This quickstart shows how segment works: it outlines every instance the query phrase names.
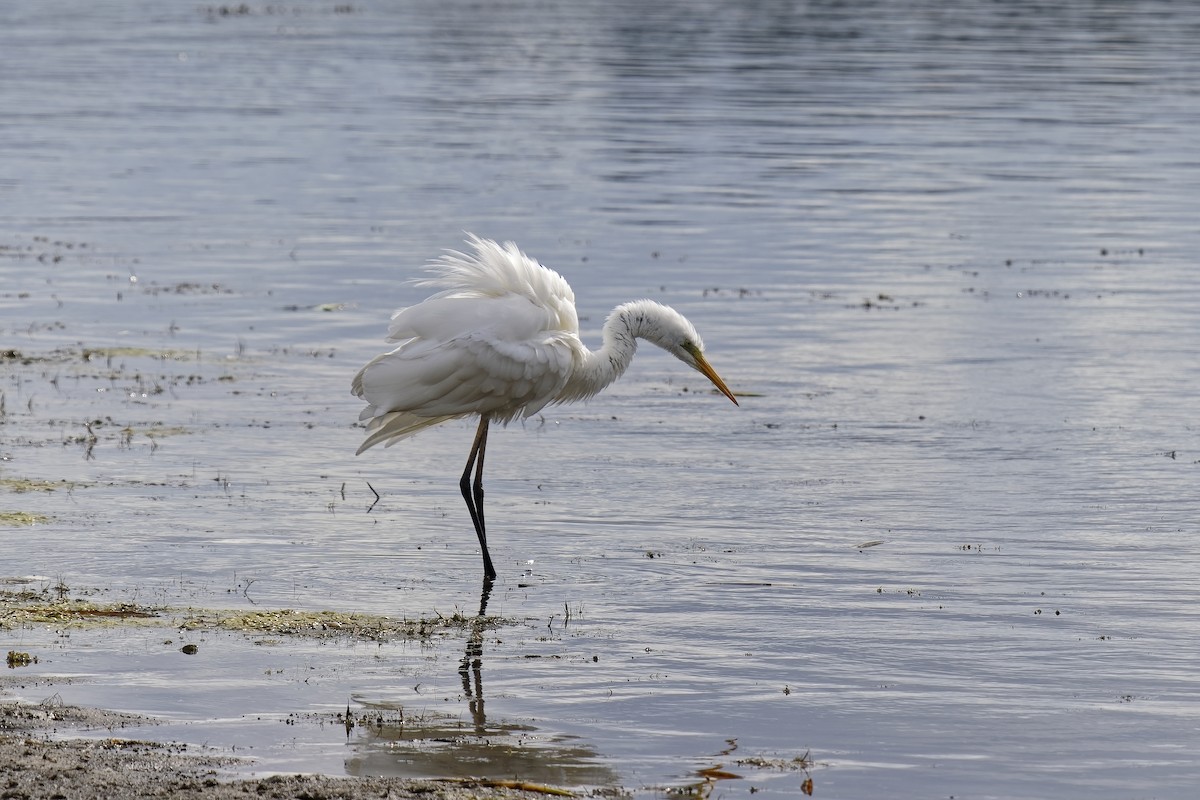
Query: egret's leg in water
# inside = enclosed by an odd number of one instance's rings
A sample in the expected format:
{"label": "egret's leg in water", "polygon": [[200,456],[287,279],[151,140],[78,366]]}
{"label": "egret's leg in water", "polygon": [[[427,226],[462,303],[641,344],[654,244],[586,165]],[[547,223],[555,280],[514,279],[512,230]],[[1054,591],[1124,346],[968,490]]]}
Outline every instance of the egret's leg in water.
{"label": "egret's leg in water", "polygon": [[[460,489],[472,519],[482,550],[485,576],[489,579],[495,578],[496,574],[487,545],[483,508],[483,496],[482,475],[489,423],[488,416],[482,416],[472,446],[468,460],[460,481]],[[473,487],[471,481],[471,472],[475,473]]]}

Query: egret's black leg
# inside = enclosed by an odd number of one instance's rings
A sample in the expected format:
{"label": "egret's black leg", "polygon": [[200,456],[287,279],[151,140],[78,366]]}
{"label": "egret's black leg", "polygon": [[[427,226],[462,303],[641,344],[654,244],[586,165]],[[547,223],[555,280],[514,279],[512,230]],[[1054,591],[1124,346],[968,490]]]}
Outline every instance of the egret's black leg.
{"label": "egret's black leg", "polygon": [[[484,464],[488,432],[488,426],[485,422],[481,427],[481,436],[477,434],[479,441],[473,488],[473,496],[481,530],[486,531],[484,513],[484,492],[482,484],[482,475]],[[487,554],[486,544],[484,544],[485,559],[490,565],[490,559]],[[494,571],[488,570],[489,575],[495,575]]]}
{"label": "egret's black leg", "polygon": [[[482,549],[485,577],[489,580],[495,578],[496,574],[487,546],[483,510],[483,499],[482,474],[489,422],[488,416],[482,416],[470,453],[469,458],[460,481],[460,489],[469,511]],[[474,469],[475,474],[473,487],[471,483],[471,474]]]}
{"label": "egret's black leg", "polygon": [[484,563],[485,579],[485,584],[495,578],[496,572],[492,563],[486,541],[486,531],[484,513],[484,493],[482,481],[482,477],[488,434],[489,421],[485,416],[481,423],[481,436],[479,444],[473,488],[473,495],[479,523],[479,534]]}

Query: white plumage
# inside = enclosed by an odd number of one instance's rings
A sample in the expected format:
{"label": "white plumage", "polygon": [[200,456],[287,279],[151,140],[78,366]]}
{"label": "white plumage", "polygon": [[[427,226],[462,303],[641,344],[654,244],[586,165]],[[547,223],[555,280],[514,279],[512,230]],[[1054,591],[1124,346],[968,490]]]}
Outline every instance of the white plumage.
{"label": "white plumage", "polygon": [[[418,284],[442,290],[425,301],[394,312],[387,341],[400,342],[399,347],[370,361],[353,379],[352,392],[369,404],[360,415],[369,432],[358,453],[382,442],[389,446],[426,428],[451,419],[477,415],[482,418],[461,485],[482,546],[487,577],[495,575],[487,550],[482,511],[482,462],[488,424],[529,417],[550,404],[587,399],[618,378],[631,362],[639,337],[662,347],[710,379],[734,404],[738,401],[703,356],[703,343],[690,322],[675,310],[649,300],[626,303],[613,310],[603,328],[603,347],[591,352],[580,340],[573,291],[562,276],[522,253],[513,242],[501,244],[471,235],[468,241],[474,253],[449,252],[429,266],[430,277]],[[478,455],[479,466],[472,498],[468,478]]]}
{"label": "white plumage", "polygon": [[387,339],[401,346],[370,361],[353,380],[353,392],[370,404],[360,414],[370,432],[358,453],[382,441],[391,445],[424,428],[451,419],[478,414],[503,422],[535,414],[556,398],[587,351],[579,338],[573,291],[561,276],[523,255],[512,242],[502,246],[492,241],[471,237],[475,256],[451,251],[429,267],[430,277],[418,285],[444,289],[420,304],[394,312]]}

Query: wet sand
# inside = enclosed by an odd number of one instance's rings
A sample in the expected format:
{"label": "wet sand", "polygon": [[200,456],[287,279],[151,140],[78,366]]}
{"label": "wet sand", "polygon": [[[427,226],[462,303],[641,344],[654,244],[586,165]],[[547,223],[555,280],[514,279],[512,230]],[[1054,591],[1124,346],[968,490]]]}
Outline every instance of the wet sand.
{"label": "wet sand", "polygon": [[[278,774],[259,778],[239,778],[233,773],[246,762],[215,750],[179,742],[158,742],[124,738],[122,731],[160,724],[160,720],[142,715],[68,705],[56,693],[40,703],[24,703],[6,696],[6,690],[55,685],[55,676],[0,676],[0,785],[3,798],[54,798],[58,800],[104,797],[139,798],[346,798],[519,798],[574,795],[554,787],[493,780],[425,780]],[[180,628],[220,629],[326,639],[376,639],[407,635],[426,635],[434,627],[456,628],[468,623],[465,617],[447,617],[415,623],[362,615],[273,611],[233,614],[192,608],[169,617]],[[35,592],[0,592],[0,627],[54,623],[70,629],[100,626],[162,625],[167,616],[159,609],[129,605],[99,605],[78,599],[49,601]],[[36,658],[20,651],[8,651],[10,669],[37,663]]]}
{"label": "wet sand", "polygon": [[[0,705],[0,783],[4,798],[74,800],[99,797],[234,800],[241,798],[320,798],[352,800],[359,798],[424,798],[428,800],[464,800],[468,798],[538,798],[574,795],[548,787],[527,791],[501,785],[495,781],[469,782],[420,781],[395,778],[335,778],[313,775],[287,775],[231,780],[227,771],[237,760],[178,743],[159,743],[121,738],[121,728],[154,722],[145,718],[95,709],[49,704],[30,705],[7,702]],[[100,730],[111,735],[95,738],[60,738]]]}

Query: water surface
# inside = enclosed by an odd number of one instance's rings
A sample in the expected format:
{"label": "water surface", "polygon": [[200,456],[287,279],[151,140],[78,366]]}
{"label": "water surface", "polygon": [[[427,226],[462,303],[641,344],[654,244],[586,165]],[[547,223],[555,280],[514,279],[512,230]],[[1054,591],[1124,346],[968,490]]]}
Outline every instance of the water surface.
{"label": "water surface", "polygon": [[[743,398],[736,409],[668,356],[645,347],[623,381],[586,406],[560,408],[492,435],[487,519],[500,578],[487,610],[516,624],[419,643],[258,643],[237,634],[205,634],[191,658],[158,631],[5,630],[5,644],[42,656],[25,675],[75,675],[73,683],[23,691],[172,719],[144,735],[235,747],[261,771],[444,775],[457,771],[584,786],[623,785],[644,796],[696,783],[715,765],[744,776],[699,789],[728,797],[795,797],[809,777],[820,797],[1190,797],[1199,736],[1195,417],[1200,88],[1193,55],[1200,15],[1179,4],[863,4],[381,3],[294,5],[16,4],[2,10],[0,157],[0,351],[18,351],[3,361],[0,477],[73,482],[57,492],[0,493],[0,507],[49,516],[36,527],[1,528],[0,574],[166,606],[332,609],[414,617],[478,611],[482,567],[456,484],[474,426],[464,421],[360,457],[350,376],[382,347],[388,313],[423,296],[404,281],[467,231],[517,242],[571,280],[590,342],[613,304],[645,295],[680,308],[703,332],[713,364]],[[386,719],[350,733],[327,721],[348,704]],[[401,727],[398,712],[443,721]],[[781,768],[808,752],[810,771]]]}

